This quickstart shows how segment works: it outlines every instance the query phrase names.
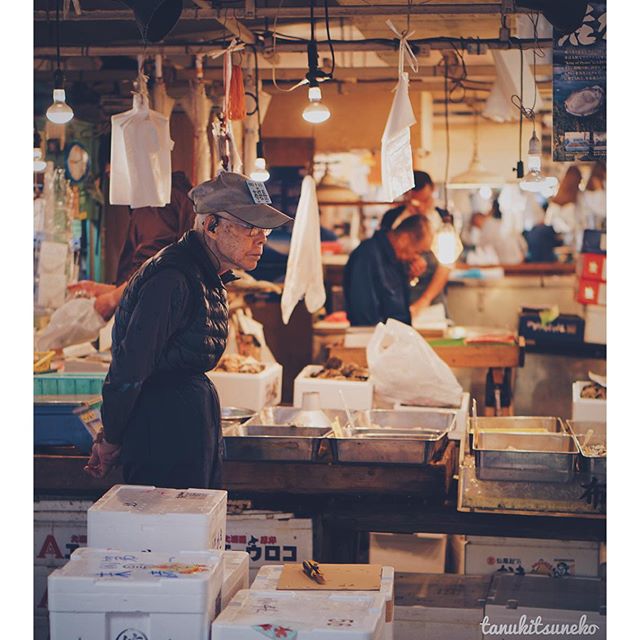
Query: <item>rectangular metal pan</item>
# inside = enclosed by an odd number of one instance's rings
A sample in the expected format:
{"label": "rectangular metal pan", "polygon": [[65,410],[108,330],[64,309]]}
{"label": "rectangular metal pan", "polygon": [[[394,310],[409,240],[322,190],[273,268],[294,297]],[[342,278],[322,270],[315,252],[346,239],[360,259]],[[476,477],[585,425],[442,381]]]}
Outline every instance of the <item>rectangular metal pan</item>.
{"label": "rectangular metal pan", "polygon": [[[580,468],[582,472],[601,481],[606,481],[606,422],[582,421],[567,421],[568,428],[580,452]],[[599,454],[588,448],[594,445],[603,445],[605,449],[604,454]],[[587,436],[590,431],[592,432],[587,441]]]}

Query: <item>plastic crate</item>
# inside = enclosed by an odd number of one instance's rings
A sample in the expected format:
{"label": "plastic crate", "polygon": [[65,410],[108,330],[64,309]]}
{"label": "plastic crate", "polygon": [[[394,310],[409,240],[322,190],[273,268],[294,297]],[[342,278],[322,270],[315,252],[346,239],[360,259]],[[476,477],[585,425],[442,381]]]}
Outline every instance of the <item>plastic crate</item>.
{"label": "plastic crate", "polygon": [[58,373],[34,375],[34,395],[97,395],[101,394],[104,381],[106,376],[106,372],[97,372],[95,373]]}

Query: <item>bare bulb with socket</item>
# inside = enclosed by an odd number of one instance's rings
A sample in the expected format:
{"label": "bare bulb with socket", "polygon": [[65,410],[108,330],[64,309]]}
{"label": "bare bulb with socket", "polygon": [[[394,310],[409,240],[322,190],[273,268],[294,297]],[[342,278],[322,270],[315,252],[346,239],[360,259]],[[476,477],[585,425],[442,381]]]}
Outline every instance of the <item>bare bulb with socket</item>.
{"label": "bare bulb with socket", "polygon": [[66,97],[65,90],[61,88],[55,88],[53,91],[53,104],[48,108],[46,113],[47,119],[56,124],[64,124],[68,122],[73,118],[74,114],[72,109],[66,102]]}
{"label": "bare bulb with socket", "polygon": [[331,113],[327,106],[321,102],[322,97],[320,87],[314,86],[309,87],[308,95],[310,103],[304,110],[302,115],[305,120],[306,121],[313,124],[318,124],[326,121],[330,117]]}

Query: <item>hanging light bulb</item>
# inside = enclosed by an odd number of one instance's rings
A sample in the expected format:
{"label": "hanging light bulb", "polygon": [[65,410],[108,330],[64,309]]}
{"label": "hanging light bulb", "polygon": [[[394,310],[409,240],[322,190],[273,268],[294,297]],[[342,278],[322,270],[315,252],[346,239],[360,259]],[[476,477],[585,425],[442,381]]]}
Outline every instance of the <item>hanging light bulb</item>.
{"label": "hanging light bulb", "polygon": [[310,103],[304,110],[302,115],[305,120],[306,121],[313,124],[318,124],[326,121],[330,117],[331,113],[327,106],[321,102],[322,97],[320,87],[316,85],[309,86],[308,95]]}
{"label": "hanging light bulb", "polygon": [[270,179],[270,174],[266,168],[266,159],[265,161],[261,140],[257,144],[257,156],[254,164],[254,168],[250,175],[251,179],[260,182],[265,182]]}
{"label": "hanging light bulb", "polygon": [[56,0],[56,70],[54,74],[53,104],[47,109],[46,115],[48,120],[56,124],[64,124],[70,121],[73,117],[73,110],[66,103],[66,96],[64,88],[64,77],[60,67],[60,0]]}
{"label": "hanging light bulb", "polygon": [[33,168],[34,172],[39,173],[45,171],[46,167],[46,163],[42,158],[41,142],[41,138],[37,130],[34,128],[34,141],[33,150],[34,166]]}
{"label": "hanging light bulb", "polygon": [[452,223],[448,220],[436,231],[432,245],[432,251],[440,263],[444,265],[453,265],[461,254],[463,250],[463,245]]}
{"label": "hanging light bulb", "polygon": [[557,182],[556,177],[548,177],[543,174],[541,168],[541,142],[537,136],[535,128],[529,141],[529,145],[527,161],[528,172],[519,183],[521,189],[530,192],[542,192],[553,188]]}

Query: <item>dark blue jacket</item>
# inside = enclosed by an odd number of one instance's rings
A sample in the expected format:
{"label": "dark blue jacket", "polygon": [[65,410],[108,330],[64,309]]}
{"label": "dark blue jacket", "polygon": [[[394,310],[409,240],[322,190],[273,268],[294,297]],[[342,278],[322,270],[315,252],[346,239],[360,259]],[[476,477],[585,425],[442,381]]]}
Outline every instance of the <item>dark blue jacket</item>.
{"label": "dark blue jacket", "polygon": [[372,326],[391,318],[411,325],[409,295],[409,286],[406,269],[403,263],[396,258],[395,253],[385,231],[378,231],[369,239],[364,241],[351,253],[343,275],[344,296],[348,319],[352,326]]}

